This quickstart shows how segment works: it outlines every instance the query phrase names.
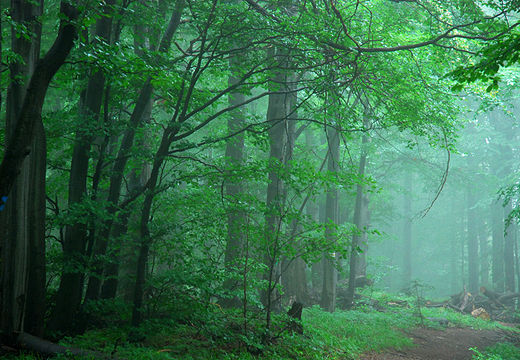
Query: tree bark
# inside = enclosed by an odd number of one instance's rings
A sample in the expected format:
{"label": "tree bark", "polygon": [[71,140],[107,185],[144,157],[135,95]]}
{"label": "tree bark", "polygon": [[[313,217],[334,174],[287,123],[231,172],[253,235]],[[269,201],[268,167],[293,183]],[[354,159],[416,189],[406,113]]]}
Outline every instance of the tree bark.
{"label": "tree bark", "polygon": [[[309,300],[306,271],[306,262],[301,258],[302,250],[303,250],[296,239],[298,233],[303,229],[298,218],[292,221],[288,234],[291,240],[295,255],[291,258],[285,256],[282,265],[282,282],[284,294],[286,297],[300,303],[308,304]],[[286,171],[290,171],[291,167],[297,134],[296,127],[298,118],[296,105],[297,103],[297,93],[291,93],[289,98],[290,102],[289,107],[291,112],[288,118],[287,131],[287,154],[285,163]],[[296,88],[296,84],[297,80],[295,76],[291,76],[291,88]],[[306,201],[306,199],[299,210],[303,211]]]}
{"label": "tree bark", "polygon": [[489,253],[488,236],[488,230],[483,211],[479,209],[478,214],[478,235],[480,254],[479,252],[480,264],[480,278],[481,284],[485,285],[489,285],[489,266],[488,257]]}
{"label": "tree bark", "polygon": [[[516,226],[513,222],[505,229],[504,244],[504,260],[505,282],[505,290],[511,292],[515,292],[515,263],[514,252],[515,232],[517,231]],[[512,210],[512,204],[510,200],[504,207],[504,218],[507,218]]]}
{"label": "tree bark", "polygon": [[133,310],[131,323],[135,328],[140,325],[142,318],[142,311],[144,288],[146,277],[146,270],[149,252],[152,240],[149,225],[153,201],[160,171],[171,144],[171,139],[179,130],[179,126],[171,126],[166,129],[163,134],[160,145],[156,153],[147,188],[148,193],[145,197],[141,216],[140,227],[141,242],[137,264]]}
{"label": "tree bark", "polygon": [[[140,127],[149,116],[145,116],[145,111],[151,107],[150,101],[153,90],[151,82],[152,78],[148,77],[141,91],[135,107],[130,118],[130,128],[125,133],[115,162],[111,172],[109,191],[107,200],[109,205],[108,210],[109,217],[104,223],[97,240],[94,250],[94,257],[98,259],[106,254],[107,250],[114,217],[119,208],[118,204],[120,196],[122,182],[124,177],[124,173],[128,159],[127,155],[133,147],[136,130]],[[179,26],[184,5],[184,0],[178,0],[176,4],[167,28],[159,46],[159,51],[164,53],[169,50],[172,38]],[[104,263],[100,259],[94,262],[93,276],[89,279],[85,300],[94,300],[98,298],[102,282],[102,275],[104,268]]]}
{"label": "tree bark", "polygon": [[410,286],[412,279],[412,216],[413,218],[412,209],[413,178],[413,173],[408,172],[405,174],[404,187],[404,215],[403,219],[404,223],[403,236],[404,243],[403,248],[403,288]]}
{"label": "tree bark", "polygon": [[[479,253],[477,213],[478,214],[476,207],[477,202],[474,185],[470,182],[467,186],[467,236],[468,258],[468,284],[467,288],[470,293],[477,293],[479,286]],[[467,162],[470,169],[475,168],[475,160],[474,155],[470,153],[467,158]],[[472,134],[473,128],[468,126],[468,131]]]}
{"label": "tree bark", "polygon": [[[225,153],[227,172],[228,177],[225,184],[226,196],[230,206],[227,212],[227,239],[224,262],[228,274],[232,274],[236,275],[226,281],[224,285],[226,290],[233,292],[240,283],[238,270],[244,246],[245,228],[245,214],[240,205],[240,195],[242,191],[242,186],[241,181],[237,179],[240,172],[239,168],[243,165],[244,135],[241,133],[228,140]],[[231,134],[243,128],[245,123],[244,112],[243,108],[236,108],[230,115],[228,122],[228,132]],[[237,54],[231,56],[229,63],[231,74],[228,79],[228,83],[230,86],[238,84],[239,79],[237,75],[240,69],[240,62]],[[228,95],[228,102],[231,107],[238,106],[245,102],[245,97],[243,93],[235,92]],[[239,299],[235,295],[221,300],[221,304],[225,307],[239,306]],[[245,273],[247,269],[241,270]],[[232,50],[237,48],[232,46]]]}
{"label": "tree bark", "polygon": [[[337,283],[337,270],[339,254],[331,253],[323,253],[323,286],[320,306],[326,311],[334,313],[336,305]],[[327,242],[332,249],[336,239],[335,235],[339,219],[339,190],[336,184],[328,187],[326,195],[326,200],[325,219],[327,226],[325,231],[325,235]],[[339,133],[337,129],[330,127],[327,132],[328,140],[328,160],[327,169],[330,174],[337,174],[340,170],[340,148]]]}
{"label": "tree bark", "polygon": [[[87,243],[88,225],[82,220],[72,222],[66,228],[63,249],[65,263],[56,297],[56,304],[49,321],[49,331],[70,331],[74,324],[73,320],[78,313],[83,293],[84,274],[82,270],[86,265],[85,256],[85,248]],[[105,78],[103,68],[92,69],[85,94],[84,102],[80,104],[80,124],[76,133],[76,143],[74,147],[70,172],[68,205],[71,209],[77,204],[81,203],[87,195],[87,182],[91,148],[95,139],[94,135],[83,129],[94,124],[98,124],[102,103],[105,85]],[[95,33],[95,42],[99,38],[106,42],[110,41],[111,25],[111,16],[103,16],[96,22]],[[105,13],[110,13],[115,0],[110,0],[104,5]],[[95,233],[89,235],[95,238]]]}
{"label": "tree bark", "polygon": [[504,211],[498,200],[493,200],[490,206],[490,211],[492,215],[492,278],[493,288],[497,291],[501,292],[504,291],[504,230],[503,232],[504,224]]}
{"label": "tree bark", "polygon": [[[273,80],[274,86],[281,86],[281,93],[271,93],[268,100],[267,121],[271,126],[268,132],[270,141],[269,168],[270,166],[266,201],[267,211],[264,238],[266,251],[264,255],[264,261],[267,266],[267,271],[264,277],[267,283],[267,288],[261,291],[261,302],[267,309],[266,314],[266,326],[270,328],[270,320],[271,310],[280,306],[280,297],[276,287],[280,280],[281,272],[280,259],[281,261],[280,246],[281,227],[285,192],[284,183],[279,173],[283,171],[286,161],[288,141],[288,123],[287,119],[290,114],[290,95],[283,92],[289,90],[287,83],[288,78],[286,74],[278,72]],[[276,50],[277,54],[271,49],[267,55],[275,58],[282,68],[287,63],[287,53],[283,50]]]}
{"label": "tree bark", "polygon": [[[26,72],[28,83],[26,90],[21,88],[17,95],[11,94],[10,107],[15,106],[14,110],[9,111],[16,119],[9,127],[4,155],[0,168],[0,221],[4,224],[9,223],[19,227],[24,222],[23,228],[19,228],[13,231],[13,226],[2,226],[2,235],[0,295],[1,311],[0,332],[5,343],[14,343],[13,332],[23,330],[24,326],[37,334],[43,331],[45,274],[44,243],[45,185],[46,149],[41,114],[46,92],[52,79],[64,62],[74,44],[77,32],[74,23],[78,16],[77,8],[63,1],[60,6],[60,12],[65,15],[61,22],[56,40],[44,57],[35,64],[34,71]],[[25,220],[7,208],[1,212],[8,198],[12,200],[8,207],[25,209],[27,218]],[[33,21],[35,14],[27,9],[37,4],[15,1],[13,9],[21,5]],[[35,59],[39,54],[38,40],[31,44],[23,44],[36,47],[31,50]],[[33,30],[37,35],[41,31],[38,24]],[[27,241],[18,239],[22,231]],[[29,161],[25,161],[28,154],[32,153]],[[17,39],[11,44],[16,47]],[[33,61],[25,62],[30,66]],[[18,180],[21,186],[15,185]],[[24,199],[30,199],[28,204]]]}
{"label": "tree bark", "polygon": [[[345,298],[346,307],[349,308],[353,305],[356,282],[358,260],[357,258],[358,248],[363,234],[366,230],[366,215],[363,211],[364,191],[364,179],[366,167],[367,155],[367,151],[366,147],[370,140],[367,134],[365,133],[362,139],[361,149],[358,173],[358,184],[356,190],[356,197],[354,217],[354,224],[356,227],[358,232],[353,235],[352,240],[351,252],[349,262],[349,283]],[[364,117],[363,121],[365,129],[369,129],[369,123],[368,104],[364,104]]]}
{"label": "tree bark", "polygon": [[[24,317],[24,328],[34,334],[42,336],[44,323],[45,275],[45,194],[46,149],[46,142],[43,124],[39,121],[31,146],[32,151],[25,160],[21,168],[21,172],[11,192],[10,200],[5,209],[6,214],[0,226],[4,235],[5,240],[12,243],[8,248],[14,249],[15,264],[14,273],[15,278],[14,283],[15,298],[20,301],[20,311],[14,313]],[[8,139],[16,125],[16,120],[21,110],[27,87],[27,81],[32,74],[40,51],[41,29],[41,24],[35,21],[43,12],[43,1],[36,3],[21,1],[12,1],[11,8],[12,19],[22,26],[27,26],[27,31],[32,32],[30,41],[18,34],[19,29],[12,28],[11,44],[14,51],[23,58],[22,62],[13,62],[10,67],[11,84],[8,89],[6,115],[6,134]]]}
{"label": "tree bark", "polygon": [[57,38],[47,53],[37,64],[29,83],[22,107],[18,116],[14,130],[10,137],[10,141],[4,152],[4,156],[0,165],[0,210],[7,201],[11,189],[17,177],[20,173],[21,166],[25,158],[31,151],[30,145],[38,123],[41,122],[41,112],[47,89],[55,74],[63,64],[74,44],[77,32],[74,22],[78,16],[78,12],[75,7],[65,2],[61,2],[60,12],[64,14],[64,18],[61,22]]}

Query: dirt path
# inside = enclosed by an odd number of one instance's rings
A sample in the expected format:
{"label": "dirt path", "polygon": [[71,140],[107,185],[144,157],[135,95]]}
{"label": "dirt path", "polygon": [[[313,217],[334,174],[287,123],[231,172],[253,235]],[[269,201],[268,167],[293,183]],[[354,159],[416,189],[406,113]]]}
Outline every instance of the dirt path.
{"label": "dirt path", "polygon": [[481,350],[498,342],[504,339],[504,333],[499,330],[475,330],[464,328],[447,328],[444,330],[420,329],[414,329],[407,333],[407,336],[411,337],[417,346],[412,348],[407,348],[399,351],[393,350],[383,353],[369,353],[361,357],[362,360],[403,360],[407,359],[422,360],[468,360],[472,358],[473,352],[468,348],[476,348]]}

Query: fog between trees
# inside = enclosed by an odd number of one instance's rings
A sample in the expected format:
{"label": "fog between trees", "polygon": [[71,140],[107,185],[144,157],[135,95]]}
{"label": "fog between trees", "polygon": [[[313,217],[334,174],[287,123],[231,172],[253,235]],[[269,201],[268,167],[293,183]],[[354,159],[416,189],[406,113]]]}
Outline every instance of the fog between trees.
{"label": "fog between trees", "polygon": [[317,304],[329,312],[352,306],[356,279],[393,293],[407,287],[415,279],[434,288],[433,294],[444,297],[465,287],[474,294],[482,284],[499,292],[518,290],[517,188],[518,46],[515,3],[496,4],[467,1],[190,1],[113,1],[86,3],[1,1],[1,143],[4,153],[0,167],[1,305],[1,335],[10,343],[19,330],[33,334],[82,333],[90,320],[89,309],[104,301],[133,307],[131,323],[137,328],[145,319],[167,313],[186,318],[210,306],[243,308],[244,316],[263,307],[266,331],[271,327],[271,313],[295,300],[308,306]]}

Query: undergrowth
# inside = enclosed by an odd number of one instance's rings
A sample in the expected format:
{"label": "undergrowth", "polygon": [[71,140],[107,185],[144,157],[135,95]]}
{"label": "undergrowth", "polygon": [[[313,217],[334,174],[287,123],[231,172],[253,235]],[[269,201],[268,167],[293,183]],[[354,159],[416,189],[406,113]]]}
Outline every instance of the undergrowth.
{"label": "undergrowth", "polygon": [[[164,316],[148,320],[139,328],[137,340],[128,338],[132,328],[123,322],[116,322],[112,325],[90,330],[83,335],[61,340],[62,345],[99,351],[123,359],[150,359],[159,360],[182,359],[237,359],[241,360],[254,359],[357,359],[363,353],[371,351],[380,352],[390,348],[399,349],[414,345],[406,335],[406,331],[423,325],[436,328],[442,327],[437,323],[420,319],[414,306],[416,299],[382,294],[372,294],[380,302],[376,308],[371,301],[359,302],[354,310],[328,313],[316,306],[304,309],[302,319],[304,335],[289,331],[287,316],[275,316],[272,328],[267,333],[263,326],[262,313],[249,316],[246,322],[239,312],[214,310],[192,318],[180,319],[176,316]],[[459,314],[445,308],[421,308],[422,317],[443,318],[449,321],[449,326],[482,329],[492,329],[497,327],[496,323]],[[494,360],[507,359],[520,360],[520,356],[514,357],[510,354],[518,350],[507,344],[501,344],[480,353],[476,349],[474,360]],[[32,360],[40,358],[30,354],[18,354],[18,358]]]}
{"label": "undergrowth", "polygon": [[520,360],[520,349],[513,344],[509,343],[500,343],[486,349],[481,352],[476,349],[470,349],[475,353],[472,358],[472,360]]}

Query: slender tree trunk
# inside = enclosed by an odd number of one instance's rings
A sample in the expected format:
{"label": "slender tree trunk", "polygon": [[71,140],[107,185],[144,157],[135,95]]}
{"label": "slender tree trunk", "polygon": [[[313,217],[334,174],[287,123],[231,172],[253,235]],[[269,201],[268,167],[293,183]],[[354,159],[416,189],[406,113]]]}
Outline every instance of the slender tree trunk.
{"label": "slender tree trunk", "polygon": [[[261,291],[261,302],[267,309],[266,314],[266,326],[270,328],[271,310],[280,308],[280,295],[277,290],[276,286],[280,281],[281,271],[280,236],[282,236],[282,218],[285,192],[284,183],[279,174],[284,171],[286,162],[288,139],[288,118],[290,114],[290,95],[283,91],[290,89],[287,85],[288,78],[284,73],[278,72],[273,80],[274,86],[281,86],[281,92],[270,94],[268,102],[267,121],[271,126],[268,133],[270,141],[269,168],[270,166],[266,203],[267,209],[264,239],[266,251],[264,257],[264,261],[267,266],[267,271],[264,277],[267,283],[267,288]],[[287,62],[287,53],[283,50],[278,50],[276,54],[270,49],[268,56],[275,57],[282,68]]]}
{"label": "slender tree trunk", "polygon": [[488,286],[489,284],[489,263],[488,259],[489,251],[487,226],[484,215],[482,210],[478,212],[479,223],[478,230],[478,234],[480,253],[480,273],[481,285]]}
{"label": "slender tree trunk", "polygon": [[412,216],[413,218],[412,209],[413,179],[413,173],[407,172],[405,176],[404,185],[404,224],[403,237],[404,241],[403,252],[403,287],[409,286],[412,280]]}
{"label": "slender tree trunk", "polygon": [[468,224],[467,222],[468,233],[468,291],[472,293],[477,293],[479,286],[479,278],[478,239],[477,208],[475,210],[476,198],[471,185],[468,188],[468,202],[467,206],[468,210]]}
{"label": "slender tree trunk", "polygon": [[[358,180],[359,182],[356,189],[356,198],[354,216],[354,224],[356,227],[358,232],[353,235],[349,263],[349,283],[346,296],[346,307],[349,308],[353,305],[356,281],[358,261],[358,248],[361,244],[361,240],[365,231],[366,221],[366,215],[363,211],[364,193],[364,180],[367,157],[367,151],[366,146],[370,140],[367,134],[365,133],[362,139],[362,145],[358,173]],[[368,105],[364,105],[365,109],[364,116],[364,125],[367,130],[369,128]]]}
{"label": "slender tree trunk", "polygon": [[466,265],[465,254],[467,235],[467,229],[465,226],[465,219],[467,227],[467,217],[465,217],[465,213],[467,213],[467,200],[462,202],[461,201],[461,206],[460,217],[461,215],[460,225],[461,229],[460,230],[460,271],[461,277],[466,285]]}
{"label": "slender tree trunk", "polygon": [[[153,91],[153,87],[151,83],[151,76],[146,81],[141,91],[135,107],[130,118],[131,127],[125,133],[115,162],[111,172],[108,200],[109,205],[108,210],[109,218],[105,221],[97,241],[94,251],[94,256],[99,259],[94,262],[94,268],[88,284],[85,300],[94,300],[98,298],[102,282],[102,275],[104,267],[104,263],[101,259],[106,253],[114,217],[118,209],[118,205],[124,173],[128,159],[127,155],[133,147],[135,134],[137,129],[150,118],[151,108],[151,95]],[[170,47],[171,40],[179,25],[184,5],[184,0],[178,0],[174,11],[172,14],[169,24],[161,41],[159,47],[159,52],[166,52]]]}
{"label": "slender tree trunk", "polygon": [[[245,214],[240,205],[240,195],[242,192],[242,186],[241,181],[237,179],[240,172],[240,168],[243,164],[244,137],[243,132],[228,140],[225,151],[228,178],[226,181],[226,196],[230,206],[227,212],[227,242],[225,252],[225,266],[227,274],[231,274],[236,275],[226,281],[225,288],[229,291],[234,291],[240,284],[242,277],[239,273],[239,268],[244,246]],[[243,108],[238,108],[230,114],[228,122],[228,130],[231,134],[243,128],[245,121]],[[228,79],[228,84],[231,86],[237,84],[239,80],[234,74],[238,72],[240,64],[237,53],[229,59],[229,63],[231,74]],[[238,92],[234,92],[229,95],[228,100],[229,106],[238,106],[245,102],[245,95]],[[221,304],[225,307],[240,306],[238,296],[230,296],[232,297],[222,299]],[[245,268],[241,271],[246,272]]]}
{"label": "slender tree trunk", "polygon": [[[504,259],[505,281],[505,291],[515,292],[515,267],[514,250],[515,232],[517,231],[515,223],[511,223],[507,229],[505,229],[504,244]],[[504,218],[507,218],[512,210],[512,202],[510,201],[504,206]]]}
{"label": "slender tree trunk", "polygon": [[495,199],[490,206],[490,211],[492,215],[492,277],[493,287],[496,292],[504,292],[504,230],[503,232],[504,224],[504,211],[501,205]]}
{"label": "slender tree trunk", "polygon": [[[311,265],[311,274],[312,288],[315,290],[319,289],[323,287],[323,261],[321,260],[312,264]],[[323,206],[314,201],[312,202],[308,202],[306,208],[306,212],[315,223],[325,223],[325,211],[321,212],[319,208]],[[306,144],[309,149],[313,149],[319,145],[315,139],[313,131],[305,131],[306,139]],[[319,216],[322,212],[323,216]]]}
{"label": "slender tree trunk", "polygon": [[[459,274],[458,263],[460,259],[458,255],[459,247],[460,237],[456,236],[458,232],[456,226],[456,225],[454,227],[453,235],[454,235],[450,242],[450,270],[451,288],[451,292],[454,293],[460,291],[461,286],[460,279],[461,279]],[[455,219],[455,224],[457,223],[456,219],[459,214],[456,206],[452,206],[452,219]]]}
{"label": "slender tree trunk", "polygon": [[[282,283],[285,296],[291,299],[304,304],[309,303],[306,269],[306,263],[301,257],[302,250],[295,238],[302,227],[298,219],[292,221],[291,227],[289,233],[295,254],[293,258],[284,257],[282,273]],[[288,120],[287,129],[287,154],[285,163],[286,171],[290,171],[291,167],[291,163],[295,146],[296,137],[299,136],[296,131],[296,126],[298,117],[296,108],[297,98],[297,93],[291,93],[289,106],[291,110]],[[291,88],[296,88],[296,77],[292,75]],[[305,204],[303,204],[301,210],[303,210]]]}
{"label": "slender tree trunk", "polygon": [[[100,299],[113,299],[116,297],[119,283],[119,270],[121,259],[121,253],[118,249],[113,251],[113,253],[109,254],[110,262],[105,266],[104,281],[100,293]],[[111,235],[114,240],[118,240],[127,233],[129,220],[131,214],[128,210],[123,212],[119,212],[118,216],[118,220],[114,226]]]}
{"label": "slender tree trunk", "polygon": [[[331,253],[323,253],[323,286],[320,306],[326,311],[334,313],[336,305],[337,281],[337,270],[339,254]],[[333,185],[327,189],[326,198],[325,221],[327,225],[325,232],[325,237],[331,248],[336,240],[335,234],[337,230],[336,227],[339,221],[339,190],[337,186]],[[340,172],[340,148],[339,133],[337,129],[330,127],[327,132],[328,140],[328,164],[327,169],[329,173],[336,174]]]}
{"label": "slender tree trunk", "polygon": [[143,303],[144,287],[146,279],[146,270],[149,252],[152,241],[149,225],[152,209],[153,200],[155,196],[155,191],[159,177],[159,174],[171,144],[171,139],[179,130],[179,126],[173,126],[166,129],[163,134],[160,145],[156,153],[147,188],[148,192],[144,199],[140,224],[140,230],[141,242],[137,264],[133,311],[131,325],[137,328],[140,324],[142,319],[142,307]]}

